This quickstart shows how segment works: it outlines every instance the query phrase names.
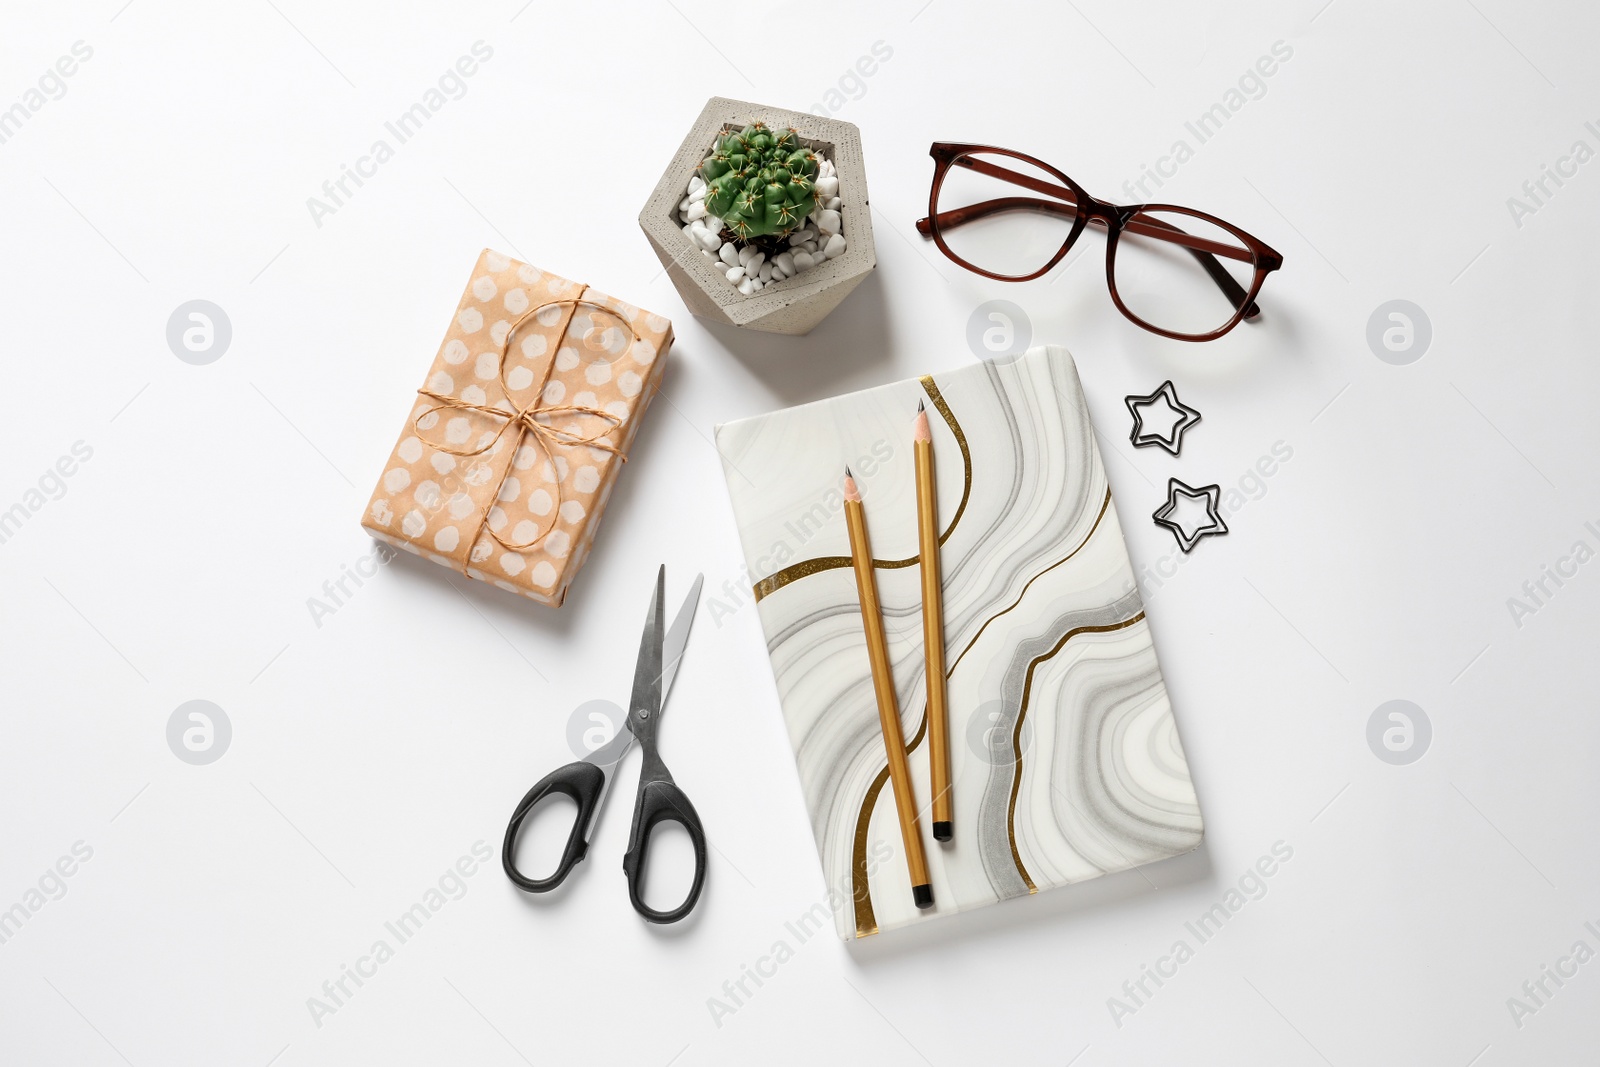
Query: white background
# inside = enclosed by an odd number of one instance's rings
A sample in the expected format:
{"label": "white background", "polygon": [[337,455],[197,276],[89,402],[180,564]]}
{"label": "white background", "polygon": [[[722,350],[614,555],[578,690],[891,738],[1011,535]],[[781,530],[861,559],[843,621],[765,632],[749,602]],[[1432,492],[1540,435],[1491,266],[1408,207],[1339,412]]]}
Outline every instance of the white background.
{"label": "white background", "polygon": [[[9,8],[0,35],[0,108],[82,40],[94,55],[0,149],[5,404],[0,509],[16,504],[78,440],[94,454],[0,549],[6,735],[0,750],[0,909],[16,904],[78,840],[94,854],[0,949],[0,1059],[13,1064],[815,1063],[1545,1064],[1594,1057],[1600,961],[1587,963],[1519,1026],[1506,1002],[1600,923],[1595,642],[1600,562],[1589,562],[1518,627],[1507,602],[1581,539],[1600,549],[1595,308],[1600,162],[1590,162],[1518,226],[1506,202],[1600,120],[1593,8],[1487,0],[1258,4],[730,4],[660,0],[609,13],[542,0],[400,5],[105,0]],[[633,915],[620,870],[635,763],[628,766],[575,880],[555,900],[524,899],[491,863],[319,1027],[306,1005],[481,838],[495,851],[510,807],[567,749],[568,715],[586,699],[625,699],[650,580],[665,560],[673,603],[695,570],[726,601],[741,564],[710,428],[717,422],[970,361],[968,318],[997,297],[1025,308],[1033,337],[1076,353],[1137,567],[1175,555],[1173,538],[1149,521],[1170,476],[1233,487],[1280,440],[1294,455],[1148,601],[1209,834],[1196,855],[851,946],[785,931],[824,891],[754,609],[699,617],[660,742],[715,845],[708,888],[693,921],[662,931]],[[476,256],[486,244],[673,317],[679,337],[665,381],[567,607],[550,611],[408,558],[387,567],[318,627],[306,602],[370,550],[357,521]],[[1096,259],[1019,287],[968,276],[919,239],[935,139],[979,140],[1040,155],[1112,200],[1280,40],[1294,54],[1160,192],[1257,233],[1287,259],[1263,292],[1264,320],[1204,346],[1154,338],[1116,314]],[[707,96],[826,108],[862,128],[880,266],[810,337],[779,338],[709,327],[687,315],[634,218]],[[320,228],[305,205],[479,39],[494,57]],[[1294,857],[1172,979],[1117,1022],[1107,1001],[1157,959],[1278,840]],[[1129,446],[1122,397],[1171,379],[1204,417],[1179,458]],[[234,338],[212,365],[180,363],[166,343],[167,316],[196,297],[225,308]],[[167,718],[191,698],[225,708],[234,737],[219,762],[191,767],[167,747]],[[1390,366],[1367,347],[1368,316],[1397,297],[1424,308],[1434,340],[1420,361]],[[1434,728],[1423,759],[1393,767],[1368,748],[1367,718],[1391,698],[1419,704]],[[716,1020],[707,1004],[782,938],[796,951],[736,1012]],[[880,40],[893,53],[868,79],[845,76]]]}

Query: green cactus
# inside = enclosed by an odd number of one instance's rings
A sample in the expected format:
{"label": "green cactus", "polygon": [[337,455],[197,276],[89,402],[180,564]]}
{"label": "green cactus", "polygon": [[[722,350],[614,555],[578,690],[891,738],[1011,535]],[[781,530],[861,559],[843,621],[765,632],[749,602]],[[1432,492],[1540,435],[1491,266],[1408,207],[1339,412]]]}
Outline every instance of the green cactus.
{"label": "green cactus", "polygon": [[792,128],[776,133],[758,121],[739,131],[728,131],[719,139],[712,153],[700,165],[699,172],[710,187],[706,200],[708,212],[723,219],[724,225],[742,240],[771,235],[782,238],[803,224],[815,206],[813,184],[819,166],[815,153],[800,145],[797,132]]}

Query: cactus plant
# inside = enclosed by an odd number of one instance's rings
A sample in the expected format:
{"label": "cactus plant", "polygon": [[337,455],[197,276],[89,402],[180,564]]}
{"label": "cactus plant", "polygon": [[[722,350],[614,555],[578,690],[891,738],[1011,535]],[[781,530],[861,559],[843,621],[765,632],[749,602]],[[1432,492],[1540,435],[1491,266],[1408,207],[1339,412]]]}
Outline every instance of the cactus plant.
{"label": "cactus plant", "polygon": [[699,172],[710,188],[706,200],[708,212],[721,218],[727,228],[742,241],[768,236],[782,238],[803,224],[815,206],[813,183],[818,170],[817,156],[799,143],[797,132],[791,128],[775,133],[759,121],[738,130],[727,130],[718,140],[712,153],[700,164]]}

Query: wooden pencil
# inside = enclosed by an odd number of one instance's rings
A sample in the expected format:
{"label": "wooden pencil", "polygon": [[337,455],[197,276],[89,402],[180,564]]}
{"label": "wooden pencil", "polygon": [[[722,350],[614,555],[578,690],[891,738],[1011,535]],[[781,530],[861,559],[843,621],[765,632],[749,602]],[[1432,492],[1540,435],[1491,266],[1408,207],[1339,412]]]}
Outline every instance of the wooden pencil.
{"label": "wooden pencil", "polygon": [[913,432],[920,561],[930,773],[933,796],[932,829],[935,840],[948,843],[953,837],[953,825],[945,655],[939,537],[934,466],[929,420],[920,399]]}
{"label": "wooden pencil", "polygon": [[916,906],[922,910],[933,906],[933,894],[913,791],[899,710],[860,493],[848,466],[844,478],[844,508],[871,670],[892,787]]}

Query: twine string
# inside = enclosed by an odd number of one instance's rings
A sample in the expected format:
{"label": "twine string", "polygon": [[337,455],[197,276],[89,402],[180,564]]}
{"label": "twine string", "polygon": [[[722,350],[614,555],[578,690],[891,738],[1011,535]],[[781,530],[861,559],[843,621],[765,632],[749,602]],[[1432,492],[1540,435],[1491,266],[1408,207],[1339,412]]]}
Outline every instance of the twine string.
{"label": "twine string", "polygon": [[[459,397],[441,394],[425,387],[417,392],[434,403],[419,413],[413,422],[420,437],[425,434],[421,420],[445,410],[471,412],[500,421],[498,430],[475,448],[460,448],[429,442],[437,450],[458,457],[474,457],[493,451],[507,432],[515,428],[511,448],[513,458],[526,438],[536,445],[550,466],[556,497],[548,527],[527,542],[508,542],[490,526],[489,517],[506,479],[511,476],[511,462],[486,507],[480,511],[478,529],[469,543],[475,544],[483,531],[508,551],[524,551],[537,545],[556,527],[564,501],[554,448],[581,445],[605,451],[625,462],[627,457],[617,445],[602,439],[622,426],[624,419],[606,410],[583,404],[547,404],[542,402],[560,346],[580,305],[596,309],[626,325],[635,341],[640,337],[626,319],[604,306],[583,298],[590,287],[583,285],[577,298],[547,302],[526,310],[514,320],[499,347],[497,377],[506,401],[514,406],[512,411],[493,405],[472,403]],[[519,406],[504,375],[511,342],[518,329],[544,309],[559,306],[567,307],[541,378],[530,389],[531,401]],[[609,424],[588,434],[553,424],[546,420],[557,415],[590,416]]]}

